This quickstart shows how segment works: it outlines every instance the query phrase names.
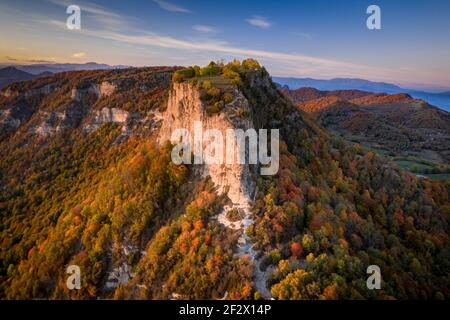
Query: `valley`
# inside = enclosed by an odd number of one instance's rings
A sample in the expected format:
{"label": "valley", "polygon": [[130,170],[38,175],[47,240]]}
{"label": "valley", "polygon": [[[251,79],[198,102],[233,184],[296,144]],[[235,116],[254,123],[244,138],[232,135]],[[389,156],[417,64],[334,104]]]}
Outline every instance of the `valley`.
{"label": "valley", "polygon": [[435,179],[447,179],[450,175],[450,152],[450,114],[433,106],[422,100],[414,99],[406,94],[377,94],[356,90],[322,91],[311,88],[302,88],[294,91],[283,89],[285,94],[291,98],[303,110],[311,114],[323,125],[329,130],[351,142],[360,144],[368,150],[372,150],[396,163],[400,166],[420,176],[425,176]]}

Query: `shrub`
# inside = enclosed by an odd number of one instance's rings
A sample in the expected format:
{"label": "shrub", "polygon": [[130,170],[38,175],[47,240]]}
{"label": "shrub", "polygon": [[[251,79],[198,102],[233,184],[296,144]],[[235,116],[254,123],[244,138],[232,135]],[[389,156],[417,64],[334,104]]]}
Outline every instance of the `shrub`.
{"label": "shrub", "polygon": [[233,95],[231,93],[227,92],[225,94],[224,92],[223,99],[224,103],[227,104],[231,103],[233,100]]}
{"label": "shrub", "polygon": [[233,70],[233,68],[228,66],[225,66],[222,72],[222,75],[225,77],[237,82],[240,82],[241,80],[241,78],[237,70]]}
{"label": "shrub", "polygon": [[224,105],[223,101],[219,101],[207,107],[206,111],[209,117],[220,112],[222,109]]}
{"label": "shrub", "polygon": [[207,90],[207,94],[212,98],[210,99],[218,98],[221,94],[221,93],[220,89],[215,87],[211,87],[211,88]]}
{"label": "shrub", "polygon": [[188,79],[192,78],[196,76],[196,71],[195,67],[191,67],[184,69],[174,72],[172,80],[175,82],[181,82],[187,79]]}
{"label": "shrub", "polygon": [[233,222],[237,221],[242,219],[243,217],[242,213],[240,213],[237,209],[233,209],[233,210],[228,211],[226,215],[227,219],[228,219]]}
{"label": "shrub", "polygon": [[250,116],[250,112],[246,109],[240,108],[237,112],[237,116],[241,118],[246,118]]}
{"label": "shrub", "polygon": [[202,82],[202,88],[204,88],[206,90],[210,89],[211,87],[212,89],[212,85],[210,81],[206,80]]}
{"label": "shrub", "polygon": [[250,58],[243,60],[242,65],[244,68],[245,69],[252,70],[257,70],[261,69],[261,67],[259,63],[254,59]]}
{"label": "shrub", "polygon": [[221,71],[221,67],[214,62],[210,62],[208,66],[205,67],[200,69],[199,74],[200,72],[200,76],[214,76],[219,75],[220,71]]}

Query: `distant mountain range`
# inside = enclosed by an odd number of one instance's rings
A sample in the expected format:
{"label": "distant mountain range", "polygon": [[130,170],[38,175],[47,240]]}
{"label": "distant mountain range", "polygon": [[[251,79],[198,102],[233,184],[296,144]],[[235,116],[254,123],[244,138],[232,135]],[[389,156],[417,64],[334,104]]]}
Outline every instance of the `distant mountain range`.
{"label": "distant mountain range", "polygon": [[7,67],[5,66],[13,67],[19,70],[35,75],[45,72],[57,73],[66,71],[89,70],[117,69],[122,69],[130,66],[116,65],[112,66],[107,64],[101,64],[94,62],[89,62],[84,64],[70,63],[41,64],[21,65],[0,65],[0,67]]}
{"label": "distant mountain range", "polygon": [[100,64],[93,62],[82,64],[72,64],[68,63],[62,64],[43,64],[21,65],[0,65],[0,89],[11,83],[39,78],[39,77],[51,75],[55,73],[68,71],[89,70],[121,69],[129,67],[121,65],[113,66],[105,64]]}
{"label": "distant mountain range", "polygon": [[393,84],[382,82],[375,82],[367,80],[355,78],[336,78],[328,80],[323,80],[307,78],[272,77],[274,81],[282,86],[286,86],[290,89],[293,90],[304,87],[311,87],[320,90],[332,91],[335,90],[360,90],[378,93],[386,93],[391,94],[402,93],[406,93],[412,96],[413,98],[422,99],[431,104],[446,110],[450,112],[450,92],[434,93],[427,92],[404,88],[398,86]]}
{"label": "distant mountain range", "polygon": [[0,69],[0,89],[11,83],[16,82],[28,80],[30,80],[43,76],[49,75],[53,74],[50,72],[46,72],[40,73],[35,75],[18,69],[13,67],[6,67],[2,69]]}

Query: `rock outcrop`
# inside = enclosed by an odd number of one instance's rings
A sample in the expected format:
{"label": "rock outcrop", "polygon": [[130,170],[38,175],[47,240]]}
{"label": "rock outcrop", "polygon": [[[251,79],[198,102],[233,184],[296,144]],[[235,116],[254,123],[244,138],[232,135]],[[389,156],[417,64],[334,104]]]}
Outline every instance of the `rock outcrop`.
{"label": "rock outcrop", "polygon": [[[251,119],[236,116],[236,111],[239,109],[249,110],[248,100],[238,90],[234,90],[233,95],[233,101],[225,106],[222,112],[212,115],[208,115],[204,103],[201,101],[199,89],[194,85],[187,83],[174,83],[173,88],[169,95],[166,112],[163,116],[164,120],[160,131],[159,140],[161,144],[168,140],[175,144],[179,142],[171,139],[172,133],[177,129],[185,129],[189,131],[192,139],[194,135],[194,125],[196,121],[200,121],[202,125],[202,131],[204,132],[209,129],[219,130],[224,138],[226,136],[226,129],[241,129],[246,130],[254,127]],[[235,204],[244,205],[249,202],[253,195],[255,188],[251,178],[252,170],[248,164],[238,164],[236,160],[233,164],[205,164],[203,167],[203,175],[209,175],[217,188],[219,193],[226,193],[230,200]],[[237,159],[238,148],[234,148],[234,159]],[[203,141],[202,150],[208,142]]]}
{"label": "rock outcrop", "polygon": [[14,91],[9,88],[7,88],[7,89],[1,92],[1,93],[4,97],[8,98],[14,95]]}
{"label": "rock outcrop", "polygon": [[71,98],[75,100],[76,101],[82,101],[82,100],[85,95],[92,94],[96,95],[97,98],[99,98],[111,95],[116,89],[116,85],[106,81],[103,82],[99,84],[91,84],[88,86],[84,88],[73,88],[71,94]]}
{"label": "rock outcrop", "polygon": [[38,95],[47,95],[51,93],[52,91],[56,90],[56,86],[52,84],[48,84],[36,89],[31,89],[24,92],[24,96],[25,98],[29,98]]}
{"label": "rock outcrop", "polygon": [[18,119],[14,118],[11,114],[11,109],[7,109],[5,110],[0,110],[0,129],[3,130],[14,130],[18,128],[22,122]]}
{"label": "rock outcrop", "polygon": [[73,128],[77,127],[82,120],[84,115],[82,107],[76,104],[70,104],[61,111],[47,112],[49,111],[39,111],[36,116],[38,123],[32,127],[32,132],[41,136],[45,137],[56,133],[64,129],[69,128]]}
{"label": "rock outcrop", "polygon": [[128,132],[128,126],[133,118],[137,116],[119,108],[109,108],[105,107],[100,110],[94,111],[94,116],[91,121],[86,124],[83,129],[88,132],[91,132],[96,130],[102,125],[106,123],[116,123],[122,126],[124,132]]}
{"label": "rock outcrop", "polygon": [[[252,168],[248,163],[240,164],[235,162],[234,164],[205,164],[201,167],[203,175],[209,176],[216,187],[218,194],[226,194],[233,204],[225,207],[217,217],[218,222],[230,228],[243,231],[238,240],[238,256],[247,256],[254,264],[254,280],[256,288],[266,300],[271,296],[266,284],[267,278],[271,270],[262,271],[251,242],[245,231],[248,227],[254,223],[251,211],[252,202],[255,192],[255,181],[253,176],[256,170],[256,165]],[[185,83],[174,83],[170,93],[159,136],[159,140],[161,144],[169,140],[173,143],[180,142],[172,139],[172,133],[177,129],[185,129],[189,131],[191,138],[195,135],[195,122],[200,121],[202,125],[202,131],[210,129],[219,130],[225,138],[227,129],[241,129],[245,131],[255,126],[250,118],[238,116],[238,110],[250,112],[249,102],[237,88],[233,92],[233,101],[225,106],[221,112],[212,115],[208,115],[199,90],[196,85]],[[228,213],[235,210],[240,213],[241,217],[238,221],[229,221]],[[233,159],[237,159],[239,148],[234,148]],[[202,150],[205,146],[205,142],[203,142]],[[248,148],[245,153],[248,155]],[[194,143],[191,139],[192,147]]]}

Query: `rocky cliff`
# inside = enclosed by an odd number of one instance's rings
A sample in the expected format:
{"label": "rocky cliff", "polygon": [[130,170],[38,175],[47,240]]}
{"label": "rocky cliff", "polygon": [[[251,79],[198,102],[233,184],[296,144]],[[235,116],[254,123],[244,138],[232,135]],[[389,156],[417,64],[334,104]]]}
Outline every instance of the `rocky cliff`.
{"label": "rocky cliff", "polygon": [[[217,189],[218,194],[226,194],[233,204],[224,207],[223,211],[216,217],[219,222],[229,228],[242,231],[241,235],[238,240],[238,252],[239,256],[248,258],[254,265],[254,285],[264,298],[270,298],[270,293],[267,288],[266,281],[272,270],[261,271],[260,262],[257,258],[250,239],[245,232],[254,222],[251,211],[253,199],[255,194],[255,174],[258,166],[246,164],[240,164],[235,161],[233,164],[205,164],[200,167],[200,173],[204,176],[209,176]],[[188,129],[191,139],[190,144],[194,146],[195,123],[201,122],[201,128],[204,133],[207,129],[219,130],[223,137],[227,137],[226,129],[241,129],[245,131],[255,126],[251,118],[237,116],[237,110],[251,112],[248,100],[237,87],[233,92],[233,101],[225,105],[223,111],[213,115],[207,115],[205,103],[201,99],[201,94],[197,86],[190,83],[174,83],[168,99],[167,108],[163,116],[163,121],[159,135],[159,142],[164,143],[168,140],[175,144],[179,142],[171,136],[176,129]],[[232,152],[232,157],[237,160],[240,149],[236,145]],[[240,218],[231,220],[229,218],[229,212],[237,212]],[[202,150],[207,142],[203,141]],[[248,147],[245,151],[248,157]]]}
{"label": "rocky cliff", "polygon": [[[249,110],[249,105],[247,100],[239,90],[234,90],[233,95],[233,101],[225,106],[224,111],[213,115],[207,115],[205,105],[201,100],[200,93],[197,87],[189,83],[174,83],[173,88],[170,92],[166,110],[163,116],[163,121],[159,136],[159,142],[162,143],[170,139],[173,144],[179,142],[171,138],[173,132],[177,129],[186,129],[190,132],[191,140],[194,136],[194,130],[195,122],[201,122],[203,132],[209,129],[219,130],[225,138],[227,129],[241,129],[245,131],[250,128],[254,128],[252,120],[248,118],[243,118],[235,116],[236,110],[240,109]],[[249,202],[254,193],[255,187],[251,178],[252,170],[248,164],[239,164],[235,160],[233,164],[206,164],[200,168],[203,175],[209,175],[220,193],[226,192],[230,200],[235,204],[245,205]],[[239,149],[236,145],[234,149],[233,159],[237,159]],[[203,141],[202,150],[206,145],[208,141]],[[192,140],[191,145],[195,144]]]}
{"label": "rocky cliff", "polygon": [[[63,130],[79,130],[86,134],[93,132],[105,124],[114,123],[122,127],[122,135],[131,135],[142,132],[141,128],[154,129],[156,109],[153,104],[148,104],[139,110],[134,106],[140,101],[135,97],[130,99],[130,94],[133,90],[146,99],[156,99],[160,97],[168,87],[168,82],[164,79],[170,79],[166,73],[152,73],[149,77],[147,72],[138,72],[132,72],[127,76],[123,76],[118,80],[109,80],[114,73],[110,72],[100,78],[94,71],[91,76],[80,73],[71,74],[75,79],[68,79],[68,75],[58,75],[28,82],[13,84],[1,91],[0,98],[0,133],[4,136],[25,134],[30,133],[35,137],[48,137]],[[148,77],[143,81],[136,80],[135,76],[140,73]],[[154,104],[158,105],[159,101]]]}

